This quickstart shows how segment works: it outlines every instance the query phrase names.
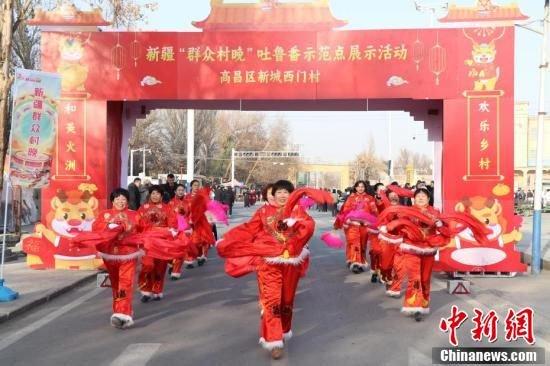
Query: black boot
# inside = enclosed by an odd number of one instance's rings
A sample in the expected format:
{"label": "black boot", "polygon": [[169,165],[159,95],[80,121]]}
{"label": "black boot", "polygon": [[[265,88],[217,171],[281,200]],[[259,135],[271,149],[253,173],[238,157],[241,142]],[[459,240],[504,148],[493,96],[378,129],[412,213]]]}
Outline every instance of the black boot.
{"label": "black boot", "polygon": [[378,281],[378,277],[377,273],[373,273],[371,277],[371,283],[377,283]]}
{"label": "black boot", "polygon": [[150,301],[151,300],[151,296],[147,295],[142,295],[140,299],[140,300],[142,303],[146,303]]}

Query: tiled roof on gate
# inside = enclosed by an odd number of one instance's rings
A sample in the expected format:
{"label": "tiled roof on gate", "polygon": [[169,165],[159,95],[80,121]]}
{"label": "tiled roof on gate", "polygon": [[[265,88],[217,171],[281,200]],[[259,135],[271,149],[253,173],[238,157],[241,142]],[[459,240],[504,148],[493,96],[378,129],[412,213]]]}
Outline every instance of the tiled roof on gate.
{"label": "tiled roof on gate", "polygon": [[441,22],[480,22],[489,21],[491,22],[500,21],[523,20],[528,19],[528,16],[524,15],[516,3],[512,3],[501,6],[493,5],[491,0],[477,0],[477,4],[474,6],[458,6],[455,4],[449,4],[448,12],[446,16],[438,20]]}
{"label": "tiled roof on gate", "polygon": [[287,3],[283,3],[276,0],[263,0],[256,3],[225,3],[221,0],[211,0],[211,12],[205,20],[191,22],[194,26],[205,31],[276,31],[280,30],[307,31],[314,31],[329,30],[346,25],[347,21],[336,19],[331,12],[328,0],[318,0]]}

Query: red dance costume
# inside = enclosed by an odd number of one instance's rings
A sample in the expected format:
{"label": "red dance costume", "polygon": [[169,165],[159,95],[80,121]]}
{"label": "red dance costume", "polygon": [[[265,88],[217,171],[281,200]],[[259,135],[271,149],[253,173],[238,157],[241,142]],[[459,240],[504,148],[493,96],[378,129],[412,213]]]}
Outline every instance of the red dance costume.
{"label": "red dance costume", "polygon": [[[167,260],[159,259],[146,255],[142,259],[142,267],[139,276],[139,286],[142,295],[160,299],[163,297],[164,279],[168,262]],[[177,221],[176,216],[170,205],[162,203],[156,204],[149,202],[139,208],[138,212],[140,217],[139,226],[140,231],[145,232],[159,230],[164,231],[168,228],[177,229]]]}
{"label": "red dance costume", "polygon": [[122,242],[125,237],[136,232],[140,216],[137,212],[127,209],[122,210],[110,209],[100,213],[93,225],[92,231],[97,232],[102,232],[109,229],[109,226],[119,225],[123,227],[123,232],[114,240],[97,247],[99,256],[103,258],[104,263],[109,275],[112,290],[113,302],[113,314],[111,319],[116,318],[123,319],[128,327],[133,323],[133,316],[132,301],[134,277],[138,258],[143,255],[143,251],[134,245],[129,245]]}
{"label": "red dance costume", "polygon": [[[379,232],[378,239],[380,246],[381,253],[380,256],[380,277],[382,282],[386,284],[386,294],[393,297],[400,297],[402,282],[405,275],[403,269],[402,260],[402,256],[399,250],[399,245],[403,240],[401,235],[392,235],[385,232]],[[387,197],[383,192],[378,207],[379,211],[381,212],[387,207],[393,206]],[[397,219],[397,215],[391,215],[387,221]]]}
{"label": "red dance costume", "polygon": [[250,221],[235,228],[227,233],[217,247],[219,254],[223,257],[228,258],[226,262],[226,272],[233,276],[238,277],[256,270],[257,274],[261,312],[260,337],[260,343],[265,349],[283,348],[283,341],[289,339],[292,335],[291,326],[294,300],[299,278],[304,275],[307,270],[309,259],[309,250],[306,244],[313,234],[315,224],[312,218],[299,206],[295,206],[291,215],[292,219],[287,226],[284,222],[284,208],[271,205],[266,205],[258,209]]}
{"label": "red dance costume", "polygon": [[[178,221],[180,220],[179,216],[182,216],[185,221],[189,216],[191,204],[191,195],[186,195],[180,198],[176,196],[169,203],[171,207],[175,214]],[[171,276],[174,278],[181,278],[182,270],[184,262],[192,263],[195,258],[190,254],[192,253],[187,253],[186,257],[178,258],[174,259],[172,263],[172,271]],[[179,235],[182,236],[183,235],[191,237],[185,233],[180,231]]]}
{"label": "red dance costume", "polygon": [[[394,259],[394,268],[399,279],[407,278],[407,286],[402,309],[402,313],[413,314],[417,313],[424,314],[428,314],[430,310],[430,297],[431,275],[434,261],[434,257],[439,247],[445,244],[447,240],[438,231],[436,223],[441,223],[439,210],[430,206],[424,207],[412,206],[412,209],[418,211],[428,219],[432,224],[428,224],[421,222],[416,216],[408,217],[404,220],[411,223],[420,229],[421,236],[410,234],[410,231],[402,230],[399,232],[392,232],[392,230],[386,230],[385,226],[380,226],[380,231],[386,234],[390,238],[394,238],[395,242],[399,242],[398,236],[401,236],[402,242],[398,243],[399,248]],[[400,292],[396,281],[396,286],[392,285],[390,291]]]}
{"label": "red dance costume", "polygon": [[208,189],[201,189],[195,194],[188,194],[185,199],[189,202],[186,219],[192,229],[191,238],[192,243],[199,255],[188,256],[185,260],[186,264],[190,264],[197,260],[199,265],[201,265],[206,262],[209,248],[215,243],[215,238],[212,230],[212,226],[209,222],[205,214],[207,210],[207,205],[210,198]]}
{"label": "red dance costume", "polygon": [[375,258],[372,264],[373,270],[377,270],[379,264],[380,246],[377,239],[378,231],[372,228],[369,228],[359,221],[351,220],[347,220],[343,223],[343,218],[348,213],[352,211],[361,210],[374,215],[378,212],[376,203],[373,197],[365,193],[352,193],[347,199],[342,208],[334,224],[335,229],[343,228],[345,233],[346,241],[346,263],[350,269],[354,267],[359,267],[364,270],[368,269],[368,263],[366,259],[367,240],[371,239],[371,258]]}
{"label": "red dance costume", "polygon": [[[403,257],[404,270],[407,275],[408,280],[406,292],[403,305],[402,312],[411,313],[418,311],[424,314],[429,314],[431,278],[432,269],[434,261],[434,257],[438,249],[425,239],[420,241],[415,241],[407,242],[405,238],[400,247]],[[436,221],[440,215],[440,211],[432,206],[421,208],[417,206],[411,206]],[[437,233],[435,225],[429,227],[425,227],[414,217],[410,220],[421,226],[426,238]]]}

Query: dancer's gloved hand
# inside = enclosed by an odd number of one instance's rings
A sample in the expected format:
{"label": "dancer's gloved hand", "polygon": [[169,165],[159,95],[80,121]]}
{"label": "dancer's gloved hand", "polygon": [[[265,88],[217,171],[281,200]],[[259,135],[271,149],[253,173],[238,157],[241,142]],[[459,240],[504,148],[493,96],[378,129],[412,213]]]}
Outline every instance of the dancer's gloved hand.
{"label": "dancer's gloved hand", "polygon": [[289,227],[293,227],[296,223],[298,220],[294,218],[290,217],[291,218],[287,218],[282,221]]}
{"label": "dancer's gloved hand", "polygon": [[169,229],[169,230],[174,238],[175,237],[178,235],[178,231],[176,229],[172,228]]}

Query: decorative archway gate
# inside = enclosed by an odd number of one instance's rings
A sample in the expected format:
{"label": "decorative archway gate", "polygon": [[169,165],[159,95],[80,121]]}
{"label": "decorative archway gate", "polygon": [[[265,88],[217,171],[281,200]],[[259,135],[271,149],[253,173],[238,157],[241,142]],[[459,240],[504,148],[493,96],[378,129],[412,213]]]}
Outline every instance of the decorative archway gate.
{"label": "decorative archway gate", "polygon": [[[109,191],[121,183],[121,165],[127,158],[121,154],[124,126],[145,111],[147,105],[202,109],[279,110],[407,110],[418,120],[423,120],[441,156],[441,161],[435,162],[444,210],[465,210],[489,218],[495,234],[495,246],[480,253],[465,247],[466,235],[455,248],[442,252],[440,268],[450,271],[481,268],[486,271],[524,271],[513,243],[520,237],[513,219],[513,191],[514,27],[483,28],[332,31],[328,30],[297,31],[199,32],[42,32],[42,66],[45,71],[59,72],[63,78],[63,89],[58,126],[57,149],[50,188],[42,190],[43,207],[49,207],[59,191],[89,190],[105,208]],[[42,220],[48,221],[45,209]],[[81,263],[72,267],[85,267]]]}

